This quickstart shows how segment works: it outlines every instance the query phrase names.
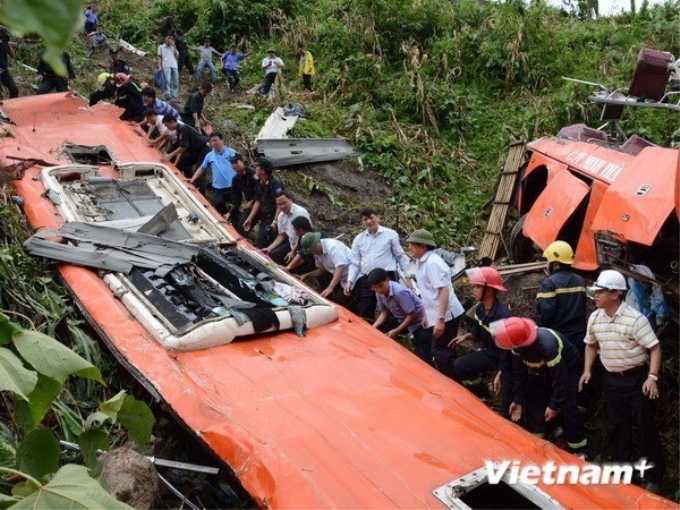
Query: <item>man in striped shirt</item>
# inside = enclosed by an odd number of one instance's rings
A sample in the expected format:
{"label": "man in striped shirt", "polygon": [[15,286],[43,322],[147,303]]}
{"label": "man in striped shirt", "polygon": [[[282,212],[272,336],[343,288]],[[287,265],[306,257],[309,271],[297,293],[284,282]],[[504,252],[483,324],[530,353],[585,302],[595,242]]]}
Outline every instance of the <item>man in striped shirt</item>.
{"label": "man in striped shirt", "polygon": [[600,359],[605,369],[604,390],[605,407],[609,424],[608,437],[612,462],[627,462],[631,460],[632,424],[638,428],[640,455],[655,466],[644,474],[643,486],[651,491],[657,491],[663,478],[664,466],[663,450],[658,431],[654,423],[655,400],[659,398],[658,382],[662,358],[661,347],[646,317],[625,303],[622,298],[627,287],[625,279],[620,272],[605,269],[599,276],[593,287],[588,290],[595,292],[595,303],[598,309],[589,316],[587,328],[584,372],[579,381],[580,390],[590,381],[592,368],[599,348]]}

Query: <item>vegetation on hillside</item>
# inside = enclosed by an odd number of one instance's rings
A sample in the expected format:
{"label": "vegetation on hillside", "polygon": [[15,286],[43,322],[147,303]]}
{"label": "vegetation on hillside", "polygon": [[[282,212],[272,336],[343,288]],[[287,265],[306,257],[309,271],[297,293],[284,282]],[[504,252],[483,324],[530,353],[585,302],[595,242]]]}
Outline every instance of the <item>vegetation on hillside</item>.
{"label": "vegetation on hillside", "polygon": [[[680,54],[680,1],[672,0],[661,6],[643,6],[637,13],[593,20],[569,16],[541,2],[531,7],[515,0],[499,3],[482,3],[475,0],[319,0],[312,2],[273,0],[101,0],[105,31],[150,52],[148,67],[136,70],[142,79],[150,79],[154,53],[160,38],[155,31],[159,20],[170,13],[176,15],[176,23],[194,46],[208,36],[219,50],[234,42],[250,54],[243,66],[242,81],[247,88],[261,81],[260,62],[268,46],[274,45],[287,64],[281,102],[300,100],[289,92],[300,88],[296,81],[296,48],[302,42],[314,55],[317,66],[316,99],[303,101],[310,118],[297,124],[293,134],[304,137],[346,136],[365,154],[357,171],[377,171],[390,185],[394,194],[379,207],[399,217],[400,228],[407,232],[420,227],[430,228],[443,246],[479,244],[485,210],[511,138],[530,139],[557,132],[564,125],[583,122],[596,126],[600,113],[587,102],[589,87],[565,82],[563,76],[620,86],[628,85],[640,48],[649,47]],[[91,341],[76,328],[78,320],[66,297],[52,289],[49,269],[19,256],[10,240],[13,232],[5,231],[0,260],[27,267],[7,266],[9,271],[37,274],[15,293],[11,284],[1,285],[2,308],[40,316],[38,327],[63,339],[71,338],[82,353],[91,350]],[[656,111],[627,111],[622,128],[660,143],[678,127],[678,116]],[[271,110],[271,105],[255,104],[256,110],[239,109],[228,102],[212,106],[218,126],[232,120],[246,139],[252,140]],[[661,414],[674,472],[663,495],[677,499],[677,379],[668,376],[668,389],[674,393]],[[74,35],[70,49],[78,69],[92,68],[82,78],[83,92],[94,89],[95,66],[85,61],[82,39]],[[34,47],[20,47],[20,59],[33,66],[39,53]],[[100,388],[74,400],[92,403],[106,399]],[[677,377],[677,357],[668,356],[664,372]],[[89,381],[77,381],[84,392]]]}

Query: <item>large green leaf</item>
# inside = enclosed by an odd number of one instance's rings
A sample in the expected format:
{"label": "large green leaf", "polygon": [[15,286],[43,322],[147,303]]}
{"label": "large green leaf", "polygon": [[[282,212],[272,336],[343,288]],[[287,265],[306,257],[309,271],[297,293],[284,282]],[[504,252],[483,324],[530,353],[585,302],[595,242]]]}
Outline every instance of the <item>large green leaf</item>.
{"label": "large green leaf", "polygon": [[17,498],[0,493],[0,509],[4,509],[10,507],[18,501],[18,498]]}
{"label": "large green leaf", "polygon": [[100,430],[87,430],[80,435],[78,442],[81,452],[84,458],[84,462],[87,467],[97,472],[99,471],[100,465],[97,454],[97,450],[106,451],[110,448],[108,433]]}
{"label": "large green leaf", "polygon": [[28,399],[27,395],[31,393],[37,384],[38,378],[36,373],[25,368],[23,362],[12,352],[5,348],[0,348],[0,391],[10,391],[20,396],[24,399]]}
{"label": "large green leaf", "polygon": [[18,510],[54,509],[58,508],[81,509],[109,509],[114,510],[125,509],[130,510],[132,507],[118,501],[110,494],[95,480],[89,476],[86,467],[67,464],[56,473],[50,482],[30,496],[11,507]]}
{"label": "large green leaf", "polygon": [[29,429],[31,429],[39,424],[61,391],[63,384],[52,378],[38,373],[38,381],[34,389],[28,396],[28,401],[18,400],[15,403],[15,418],[18,423]]}
{"label": "large green leaf", "polygon": [[10,321],[8,317],[0,313],[0,345],[5,345],[10,343],[12,335],[17,332],[22,330],[21,326],[17,324]]}
{"label": "large green leaf", "polygon": [[23,33],[35,33],[39,35],[46,45],[45,59],[59,74],[66,75],[66,69],[60,58],[61,51],[67,44],[73,31],[78,24],[80,18],[81,0],[4,0],[0,9],[0,20],[9,26],[13,31]]}
{"label": "large green leaf", "polygon": [[18,445],[17,452],[17,465],[20,470],[35,478],[39,478],[48,474],[56,472],[59,467],[59,463],[60,449],[58,440],[50,430],[42,427],[39,427],[29,432],[25,437],[23,442]]}
{"label": "large green leaf", "polygon": [[13,334],[13,340],[17,349],[24,359],[30,363],[36,371],[53,378],[63,383],[66,379],[71,374],[95,380],[104,384],[100,371],[90,363],[56,340],[40,332],[24,331]]}
{"label": "large green leaf", "polygon": [[123,405],[118,414],[118,422],[125,427],[128,431],[130,438],[134,441],[142,448],[150,439],[152,429],[155,419],[151,410],[145,403],[136,399],[132,396],[126,395]]}

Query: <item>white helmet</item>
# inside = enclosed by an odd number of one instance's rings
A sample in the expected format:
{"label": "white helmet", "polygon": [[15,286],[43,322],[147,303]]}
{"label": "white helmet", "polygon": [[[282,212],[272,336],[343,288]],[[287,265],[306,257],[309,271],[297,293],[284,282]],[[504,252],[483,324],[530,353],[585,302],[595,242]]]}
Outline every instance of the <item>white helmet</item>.
{"label": "white helmet", "polygon": [[604,270],[599,275],[596,281],[589,290],[593,292],[600,289],[617,290],[626,291],[627,287],[625,277],[617,271],[613,270]]}

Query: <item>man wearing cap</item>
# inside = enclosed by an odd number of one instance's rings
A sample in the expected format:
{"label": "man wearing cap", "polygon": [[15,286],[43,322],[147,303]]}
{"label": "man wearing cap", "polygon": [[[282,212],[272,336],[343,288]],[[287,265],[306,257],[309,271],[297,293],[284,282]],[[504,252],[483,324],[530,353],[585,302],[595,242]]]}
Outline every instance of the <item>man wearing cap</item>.
{"label": "man wearing cap", "polygon": [[265,77],[263,83],[258,91],[259,94],[266,96],[269,92],[275,81],[277,76],[280,72],[280,71],[284,66],[282,59],[276,56],[276,52],[272,47],[268,51],[268,56],[262,62],[262,68],[265,72]]}
{"label": "man wearing cap", "polygon": [[612,462],[631,462],[631,429],[634,424],[638,431],[640,455],[655,465],[644,474],[643,484],[649,491],[657,491],[662,481],[665,466],[662,444],[654,422],[655,402],[660,396],[658,382],[662,361],[661,346],[647,318],[627,304],[623,299],[627,286],[624,276],[617,271],[607,270],[601,272],[593,286],[587,290],[594,293],[597,310],[590,315],[587,326],[584,370],[579,382],[580,390],[590,382],[592,369],[598,353],[605,370],[604,385],[605,408],[609,425],[608,430],[609,448]]}
{"label": "man wearing cap", "polygon": [[425,311],[423,322],[423,327],[432,331],[432,353],[437,369],[449,377],[454,378],[453,364],[455,359],[455,352],[447,345],[457,335],[459,322],[464,310],[454,291],[451,281],[451,271],[448,265],[434,251],[436,244],[431,233],[426,230],[415,230],[408,239],[411,257],[417,261],[416,279],[421,295]]}
{"label": "man wearing cap", "polygon": [[509,317],[492,325],[494,340],[499,348],[512,351],[512,364],[513,392],[510,407],[510,418],[517,423],[525,415],[527,430],[542,438],[545,434],[546,424],[553,421],[558,415],[562,415],[565,437],[569,451],[585,458],[587,444],[585,424],[577,405],[578,385],[581,359],[575,347],[562,334],[550,329],[537,327],[535,322],[529,318]]}
{"label": "man wearing cap", "polygon": [[[242,236],[246,237],[247,233],[242,229],[242,223],[249,215],[251,211],[255,200],[257,185],[259,181],[256,176],[256,170],[252,167],[246,166],[243,156],[239,153],[234,153],[231,158],[232,169],[234,170],[235,174],[232,180],[232,208],[223,216],[225,220],[229,221]],[[245,203],[242,210],[241,208],[245,198]]]}
{"label": "man wearing cap", "polygon": [[292,249],[298,244],[298,237],[292,223],[295,218],[304,217],[311,221],[308,211],[303,207],[293,202],[292,195],[287,190],[281,189],[276,192],[276,202],[278,213],[274,225],[278,233],[276,237],[269,246],[262,249],[262,251],[270,256],[273,261],[280,265],[284,265],[291,262],[295,254]]}
{"label": "man wearing cap", "polygon": [[173,130],[177,132],[177,145],[175,149],[161,157],[161,162],[172,161],[174,158],[175,166],[188,178],[193,177],[193,169],[195,164],[203,159],[209,151],[207,137],[201,134],[191,126],[184,124],[179,124],[178,119],[172,115],[166,115],[163,119],[163,123],[169,130]]}
{"label": "man wearing cap", "polygon": [[91,106],[101,101],[115,97],[116,90],[115,81],[115,74],[122,73],[128,75],[132,75],[132,69],[124,60],[120,59],[119,49],[115,48],[111,48],[109,52],[111,59],[110,66],[103,62],[99,62],[98,66],[103,69],[107,69],[108,73],[101,73],[98,77],[97,81],[100,89],[92,93],[89,98],[89,105]]}
{"label": "man wearing cap", "polygon": [[231,162],[231,156],[235,154],[235,150],[224,145],[223,134],[219,131],[213,131],[210,135],[209,139],[212,149],[205,157],[202,163],[189,180],[190,183],[196,185],[201,192],[205,194],[205,187],[203,175],[208,168],[212,170],[212,194],[211,203],[222,216],[228,212],[227,204],[232,201],[232,180],[235,175]]}
{"label": "man wearing cap", "polygon": [[369,284],[376,295],[379,314],[373,326],[393,339],[407,332],[412,335],[415,354],[429,364],[433,364],[431,346],[432,342],[431,332],[423,327],[424,308],[421,300],[411,289],[400,283],[391,280],[387,271],[381,268],[374,268],[368,273],[367,278]]}
{"label": "man wearing cap", "polygon": [[273,174],[274,171],[272,162],[267,158],[261,157],[256,164],[256,174],[259,180],[256,190],[255,199],[251,210],[242,227],[245,232],[250,232],[256,223],[260,221],[260,228],[256,242],[257,248],[264,248],[270,244],[273,238],[273,230],[271,226],[275,218],[277,207],[276,202],[277,190],[284,188],[283,184],[279,178]]}
{"label": "man wearing cap", "polygon": [[333,239],[321,239],[321,232],[309,232],[300,239],[300,255],[313,254],[317,268],[313,271],[299,276],[303,282],[310,277],[323,277],[331,274],[330,283],[321,291],[321,296],[328,298],[343,306],[349,306],[351,301],[342,291],[347,278],[351,254],[350,249],[341,241]]}
{"label": "man wearing cap", "polygon": [[358,315],[371,322],[375,319],[376,301],[376,294],[372,291],[367,279],[368,273],[375,268],[382,268],[387,271],[391,280],[398,281],[397,269],[398,265],[407,279],[408,285],[412,285],[409,273],[409,260],[400,244],[398,234],[393,230],[380,225],[380,220],[377,210],[372,207],[364,207],[360,213],[366,230],[357,235],[352,244],[352,257],[347,284],[344,290],[346,295],[354,292],[354,300]]}

